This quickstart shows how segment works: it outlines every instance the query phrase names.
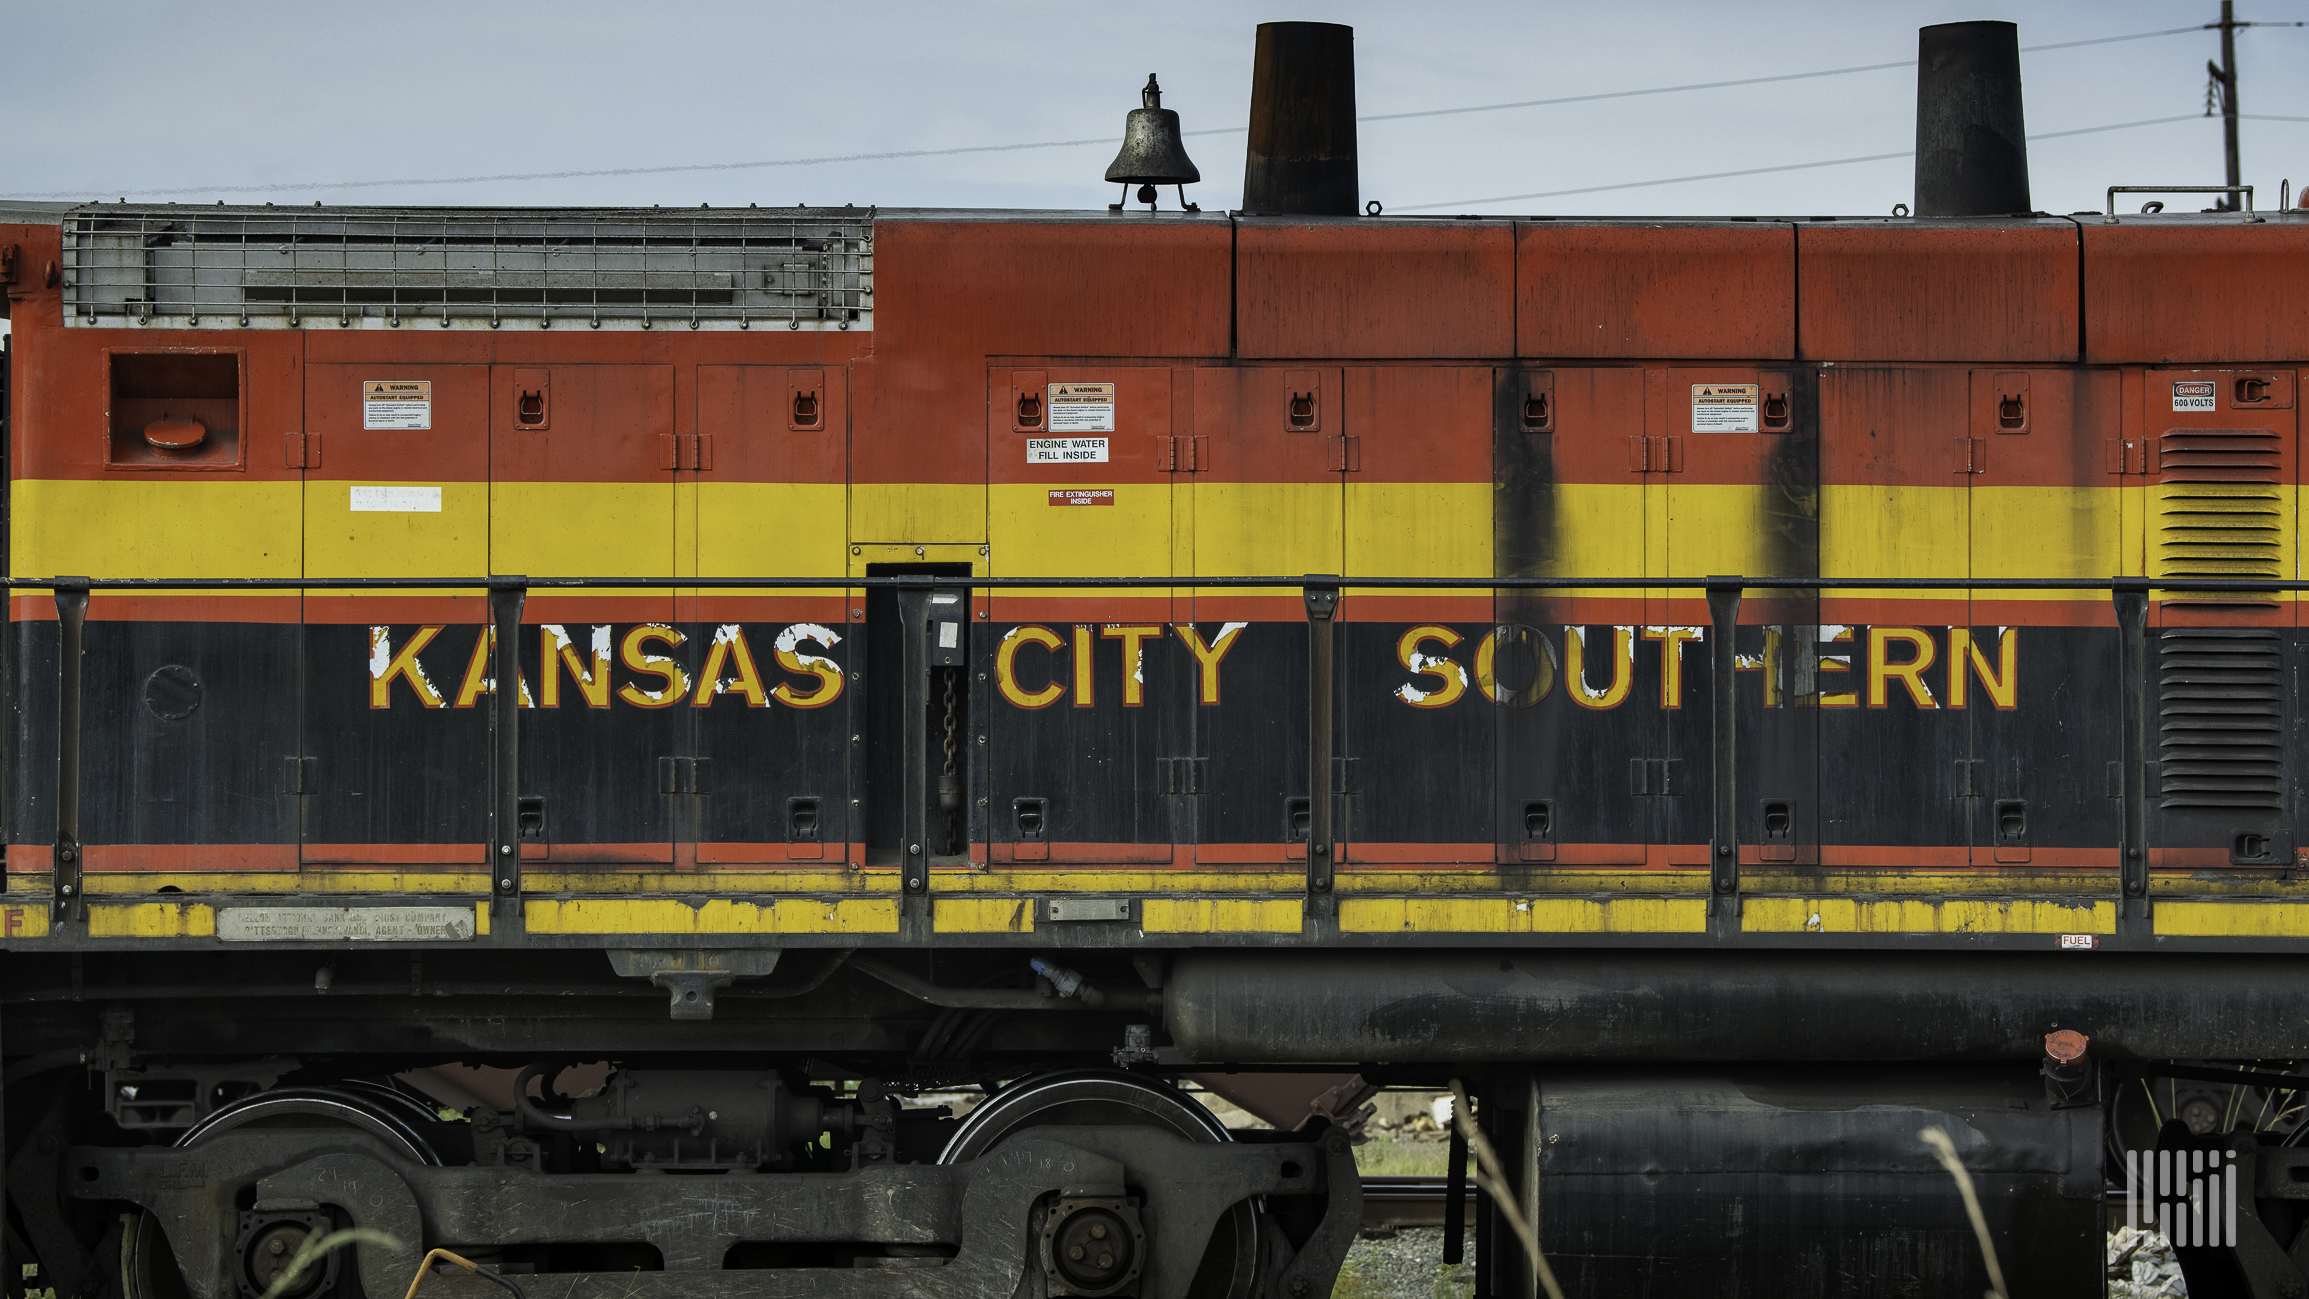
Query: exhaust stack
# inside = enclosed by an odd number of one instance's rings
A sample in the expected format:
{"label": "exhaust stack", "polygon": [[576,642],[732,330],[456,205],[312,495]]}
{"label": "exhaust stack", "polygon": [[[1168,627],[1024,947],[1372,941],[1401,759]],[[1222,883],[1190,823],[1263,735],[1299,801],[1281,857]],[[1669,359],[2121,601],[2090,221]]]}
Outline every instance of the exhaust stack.
{"label": "exhaust stack", "polygon": [[1975,20],[1920,28],[1914,194],[1914,211],[1917,216],[1999,216],[2031,212],[2021,77],[2015,23]]}
{"label": "exhaust stack", "polygon": [[1359,197],[1352,26],[1309,22],[1277,22],[1258,25],[1242,209],[1256,215],[1355,216]]}

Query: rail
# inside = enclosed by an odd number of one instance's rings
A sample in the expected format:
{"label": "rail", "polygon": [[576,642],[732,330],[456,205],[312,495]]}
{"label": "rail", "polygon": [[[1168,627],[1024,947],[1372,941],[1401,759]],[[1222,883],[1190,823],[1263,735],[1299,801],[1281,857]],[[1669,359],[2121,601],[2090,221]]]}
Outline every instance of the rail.
{"label": "rail", "polygon": [[[908,574],[858,577],[614,577],[102,578],[75,576],[4,579],[8,589],[54,591],[60,627],[57,711],[57,831],[51,879],[52,903],[57,919],[84,919],[79,821],[83,636],[92,594],[152,591],[474,590],[488,594],[494,680],[519,680],[517,635],[523,603],[531,590],[638,589],[691,590],[1106,590],[1298,588],[1311,628],[1333,627],[1342,590],[1691,591],[1707,597],[1714,680],[1731,681],[1737,669],[1733,632],[1744,591],[2106,591],[2112,595],[2119,629],[2122,730],[2124,824],[2120,873],[2126,913],[2147,894],[2146,683],[2148,603],[2159,590],[2193,597],[2309,591],[2309,580],[2121,577],[2085,578],[1629,577],[1368,577],[1327,574],[1140,577],[1009,577]],[[490,763],[493,895],[506,902],[520,895],[518,748],[519,691],[492,692]],[[1711,691],[1712,790],[1709,915],[1722,916],[1739,891],[1735,692]],[[1335,734],[1334,635],[1309,635],[1307,771],[1328,772]],[[1308,898],[1319,908],[1331,903],[1336,847],[1333,799],[1310,789],[1306,853]],[[928,890],[927,858],[909,812],[906,895],[917,898]],[[917,666],[917,648],[908,648],[908,668]]]}

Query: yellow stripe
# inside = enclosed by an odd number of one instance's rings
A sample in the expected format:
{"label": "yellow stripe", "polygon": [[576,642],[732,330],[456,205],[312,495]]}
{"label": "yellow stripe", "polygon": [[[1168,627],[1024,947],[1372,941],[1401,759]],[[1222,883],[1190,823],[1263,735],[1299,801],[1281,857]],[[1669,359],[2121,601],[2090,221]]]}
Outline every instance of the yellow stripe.
{"label": "yellow stripe", "polygon": [[17,480],[12,486],[11,516],[12,570],[18,576],[80,575],[111,578],[284,578],[301,576],[300,484],[178,474],[165,480]]}
{"label": "yellow stripe", "polygon": [[[1952,485],[1945,487],[1902,487],[1875,485],[1823,485],[1820,489],[1820,572],[1823,577],[1880,577],[1902,579],[1927,579],[1968,575],[1970,562],[1967,489],[1954,483],[1953,436],[1949,441]],[[1841,588],[1822,595],[1835,598],[1936,598],[1936,592],[1883,592]]]}
{"label": "yellow stripe", "polygon": [[[1554,525],[1541,560],[1512,575],[1561,578],[1581,576],[1619,578],[1647,576],[1647,497],[1641,481],[1631,476],[1626,483],[1561,483],[1552,488]],[[1636,590],[1576,589],[1545,594],[1566,597],[1641,598]]]}
{"label": "yellow stripe", "polygon": [[859,483],[849,488],[851,537],[868,542],[983,544],[986,540],[986,487],[976,484],[905,483]]}
{"label": "yellow stripe", "polygon": [[[1336,478],[1318,483],[1266,483],[1197,481],[1191,489],[1195,497],[1195,574],[1207,576],[1253,576],[1337,572],[1342,561],[1343,488]],[[1274,592],[1239,590],[1213,594],[1243,595]]]}
{"label": "yellow stripe", "polygon": [[1030,898],[941,898],[933,901],[933,928],[940,933],[1028,933],[1034,930],[1034,901]]}
{"label": "yellow stripe", "polygon": [[788,576],[801,577],[840,577],[848,573],[845,550],[847,490],[842,484],[794,484],[703,481],[696,485],[696,573],[708,577]]}
{"label": "yellow stripe", "polygon": [[[307,481],[304,498],[307,574],[324,577],[486,576],[489,572],[489,484],[477,482],[401,482],[379,479]],[[356,485],[440,487],[442,509],[438,512],[351,511],[351,488]],[[414,593],[395,590],[392,597],[404,597]]]}
{"label": "yellow stripe", "polygon": [[1749,897],[1742,901],[1742,927],[1745,932],[1891,933],[2075,933],[2114,934],[2117,910],[2113,901],[2066,901],[2051,899],[1888,899]]}
{"label": "yellow stripe", "polygon": [[[493,571],[538,576],[608,576],[663,577],[675,573],[674,494],[671,473],[659,482],[496,482],[489,485],[489,565]],[[665,600],[671,617],[672,593],[587,589],[587,596],[645,594]]]}
{"label": "yellow stripe", "polygon": [[[1489,482],[1396,483],[1363,481],[1351,475],[1346,490],[1345,573],[1351,575],[1449,578],[1493,573],[1492,486]],[[1456,595],[1490,596],[1488,589],[1418,591],[1417,596],[1429,598]],[[1401,597],[1406,592],[1370,592],[1374,595]]]}
{"label": "yellow stripe", "polygon": [[478,901],[474,904],[476,915],[476,927],[475,931],[478,936],[488,936],[492,931],[492,904],[487,901]]}
{"label": "yellow stripe", "polygon": [[88,912],[88,935],[92,938],[202,938],[215,936],[215,911],[212,906],[196,902],[148,903],[130,904],[92,904]]}
{"label": "yellow stripe", "polygon": [[[1809,571],[1793,571],[1787,562],[1775,562],[1773,541],[1799,525],[1781,516],[1793,507],[1782,488],[1757,484],[1693,484],[1676,475],[1669,478],[1665,498],[1667,517],[1667,552],[1664,565],[1655,566],[1655,575],[1678,577],[1702,577],[1722,572],[1752,576],[1810,576]],[[1800,550],[1783,558],[1807,558]]]}
{"label": "yellow stripe", "polygon": [[[1971,489],[1971,575],[1981,578],[2088,578],[2104,580],[2120,572],[2123,562],[2120,546],[2121,489],[2113,487],[1976,486]],[[2014,593],[2032,599],[2052,598],[2109,600],[2107,592],[2038,592]]]}
{"label": "yellow stripe", "polygon": [[1303,927],[1303,904],[1299,898],[1274,900],[1262,899],[1147,899],[1140,902],[1143,933],[1300,933]]}
{"label": "yellow stripe", "polygon": [[2159,900],[2153,905],[2153,931],[2160,936],[2244,937],[2309,937],[2309,903],[2240,902],[2236,903]]}
{"label": "yellow stripe", "polygon": [[[1159,577],[1171,575],[1170,485],[1161,482],[1100,484],[1115,492],[1111,506],[1053,506],[1049,501],[1050,484],[998,484],[988,487],[988,533],[991,546],[1023,576],[1082,577]],[[1097,593],[1054,589],[1046,594],[1079,598]]]}
{"label": "yellow stripe", "polygon": [[714,898],[696,904],[676,899],[604,898],[526,901],[523,908],[528,929],[533,934],[596,935],[894,933],[898,928],[898,903],[894,899],[851,899],[783,898],[757,903]]}
{"label": "yellow stripe", "polygon": [[1706,901],[1689,898],[1576,899],[1572,898],[1425,898],[1343,898],[1339,905],[1339,925],[1343,932],[1488,933],[1700,933],[1706,931]]}

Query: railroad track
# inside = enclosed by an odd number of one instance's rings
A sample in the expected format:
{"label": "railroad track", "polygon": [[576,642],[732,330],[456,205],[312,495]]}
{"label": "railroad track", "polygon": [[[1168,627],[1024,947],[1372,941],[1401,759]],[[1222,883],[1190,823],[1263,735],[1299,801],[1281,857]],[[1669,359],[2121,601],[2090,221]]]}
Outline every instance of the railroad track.
{"label": "railroad track", "polygon": [[[1441,1176],[1396,1176],[1368,1176],[1362,1179],[1363,1195],[1362,1228],[1366,1230],[1382,1230],[1406,1227],[1440,1227],[1444,1225],[1447,1179]],[[1469,1216],[1464,1220],[1471,1223],[1475,1192],[1471,1183],[1468,1188]]]}

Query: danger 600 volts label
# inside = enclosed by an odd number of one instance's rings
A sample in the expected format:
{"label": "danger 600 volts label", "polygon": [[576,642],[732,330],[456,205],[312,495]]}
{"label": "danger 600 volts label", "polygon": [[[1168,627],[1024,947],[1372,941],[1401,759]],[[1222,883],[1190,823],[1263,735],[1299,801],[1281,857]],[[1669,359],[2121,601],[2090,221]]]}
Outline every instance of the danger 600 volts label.
{"label": "danger 600 volts label", "polygon": [[1115,432],[1116,386],[1111,383],[1054,383],[1047,386],[1047,430],[1053,433],[1082,433]]}
{"label": "danger 600 volts label", "polygon": [[423,380],[389,380],[363,382],[363,430],[430,430],[431,382]]}
{"label": "danger 600 volts label", "polygon": [[1759,384],[1694,384],[1691,388],[1692,417],[1691,428],[1693,432],[1759,432]]}
{"label": "danger 600 volts label", "polygon": [[1104,463],[1109,460],[1109,439],[1101,437],[1089,437],[1028,439],[1026,443],[1027,464],[1057,464]]}
{"label": "danger 600 volts label", "polygon": [[2194,411],[2205,412],[2215,411],[2217,407],[2215,384],[2208,381],[2175,381],[2172,385],[2172,410],[2176,412]]}

